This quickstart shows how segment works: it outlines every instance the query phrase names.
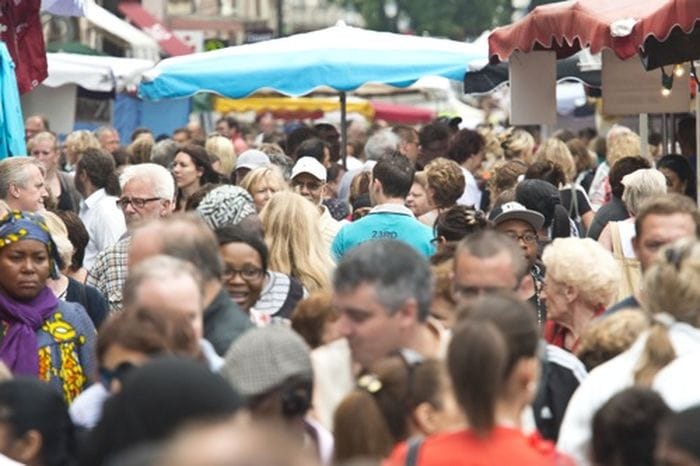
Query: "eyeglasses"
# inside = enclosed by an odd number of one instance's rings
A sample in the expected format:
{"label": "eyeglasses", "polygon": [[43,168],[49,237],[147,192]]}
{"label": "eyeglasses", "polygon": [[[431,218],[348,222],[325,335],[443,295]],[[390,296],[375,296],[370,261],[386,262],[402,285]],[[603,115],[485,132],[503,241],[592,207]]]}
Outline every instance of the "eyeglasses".
{"label": "eyeglasses", "polygon": [[292,187],[294,188],[301,189],[305,188],[311,191],[315,191],[319,189],[323,186],[323,183],[318,181],[311,181],[307,182],[292,180]]}
{"label": "eyeglasses", "polygon": [[521,235],[519,235],[513,231],[509,231],[504,233],[516,241],[520,241],[521,240],[527,244],[535,244],[538,238],[535,233],[527,232]]}
{"label": "eyeglasses", "polygon": [[238,273],[246,281],[250,281],[258,279],[262,276],[263,269],[251,266],[245,266],[241,269],[238,269],[227,267],[224,269],[223,276],[224,280],[232,280]]}
{"label": "eyeglasses", "polygon": [[153,201],[162,199],[158,197],[149,198],[123,197],[116,201],[118,207],[122,209],[126,209],[130,204],[135,208],[140,209],[144,208],[146,204]]}
{"label": "eyeglasses", "polygon": [[99,375],[101,384],[108,390],[115,379],[123,382],[124,377],[136,367],[133,363],[127,361],[119,364],[116,368],[112,370],[102,367],[99,368]]}

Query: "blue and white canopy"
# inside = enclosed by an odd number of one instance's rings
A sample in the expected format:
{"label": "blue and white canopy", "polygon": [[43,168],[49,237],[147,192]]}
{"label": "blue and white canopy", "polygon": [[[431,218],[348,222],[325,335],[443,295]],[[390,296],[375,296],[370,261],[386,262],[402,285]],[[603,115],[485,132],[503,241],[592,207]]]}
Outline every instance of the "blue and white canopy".
{"label": "blue and white canopy", "polygon": [[289,96],[301,96],[322,88],[329,88],[340,92],[353,91],[368,83],[376,83],[405,88],[424,76],[440,76],[459,81],[463,80],[469,61],[485,59],[487,51],[483,46],[449,40],[372,31],[340,24],[324,29],[259,43],[230,47],[219,50],[166,59],[145,73],[139,94],[145,99],[152,100],[187,97],[199,92],[209,92],[232,98],[241,98],[262,90],[273,90]]}

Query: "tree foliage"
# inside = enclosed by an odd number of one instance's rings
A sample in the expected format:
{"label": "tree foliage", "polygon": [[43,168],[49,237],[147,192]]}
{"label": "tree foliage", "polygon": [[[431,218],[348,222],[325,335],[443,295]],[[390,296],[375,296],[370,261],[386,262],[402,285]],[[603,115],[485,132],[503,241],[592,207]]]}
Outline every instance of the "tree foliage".
{"label": "tree foliage", "polygon": [[[400,25],[415,33],[446,37],[459,40],[476,37],[485,30],[490,29],[496,26],[509,23],[512,12],[511,0],[445,0],[430,2],[423,0],[333,0],[338,3],[352,7],[362,15],[368,28],[377,30],[398,31]],[[387,7],[387,3],[392,3],[397,7],[393,10]],[[387,13],[395,13],[390,17]]]}

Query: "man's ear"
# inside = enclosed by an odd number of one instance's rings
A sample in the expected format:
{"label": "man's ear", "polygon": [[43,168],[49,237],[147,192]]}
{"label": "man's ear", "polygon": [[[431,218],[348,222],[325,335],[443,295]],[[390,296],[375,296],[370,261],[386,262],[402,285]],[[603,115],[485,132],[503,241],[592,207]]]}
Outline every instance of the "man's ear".
{"label": "man's ear", "polygon": [[20,197],[20,190],[19,186],[14,183],[11,183],[8,188],[8,193],[10,197],[17,199]]}
{"label": "man's ear", "polygon": [[40,455],[43,443],[42,435],[38,431],[33,429],[28,431],[21,437],[13,441],[8,456],[17,461],[23,464],[29,464],[37,461]]}
{"label": "man's ear", "polygon": [[399,324],[400,328],[408,328],[414,325],[419,319],[419,315],[418,304],[415,298],[408,298],[404,303],[397,311],[396,314],[399,319]]}
{"label": "man's ear", "polygon": [[525,301],[532,297],[535,293],[535,286],[533,277],[528,272],[520,281],[515,289],[515,293],[517,297]]}

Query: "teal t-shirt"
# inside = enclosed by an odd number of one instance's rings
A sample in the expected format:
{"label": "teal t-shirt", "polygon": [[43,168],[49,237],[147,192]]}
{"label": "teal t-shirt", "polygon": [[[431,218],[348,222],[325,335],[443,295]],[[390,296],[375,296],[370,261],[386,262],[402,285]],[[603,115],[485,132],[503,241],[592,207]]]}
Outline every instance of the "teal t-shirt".
{"label": "teal t-shirt", "polygon": [[340,260],[346,252],[364,242],[379,239],[395,239],[406,243],[428,258],[436,252],[431,241],[433,237],[431,229],[417,220],[407,209],[399,207],[387,209],[375,209],[366,216],[341,228],[334,240],[332,246],[332,251],[336,260]]}

